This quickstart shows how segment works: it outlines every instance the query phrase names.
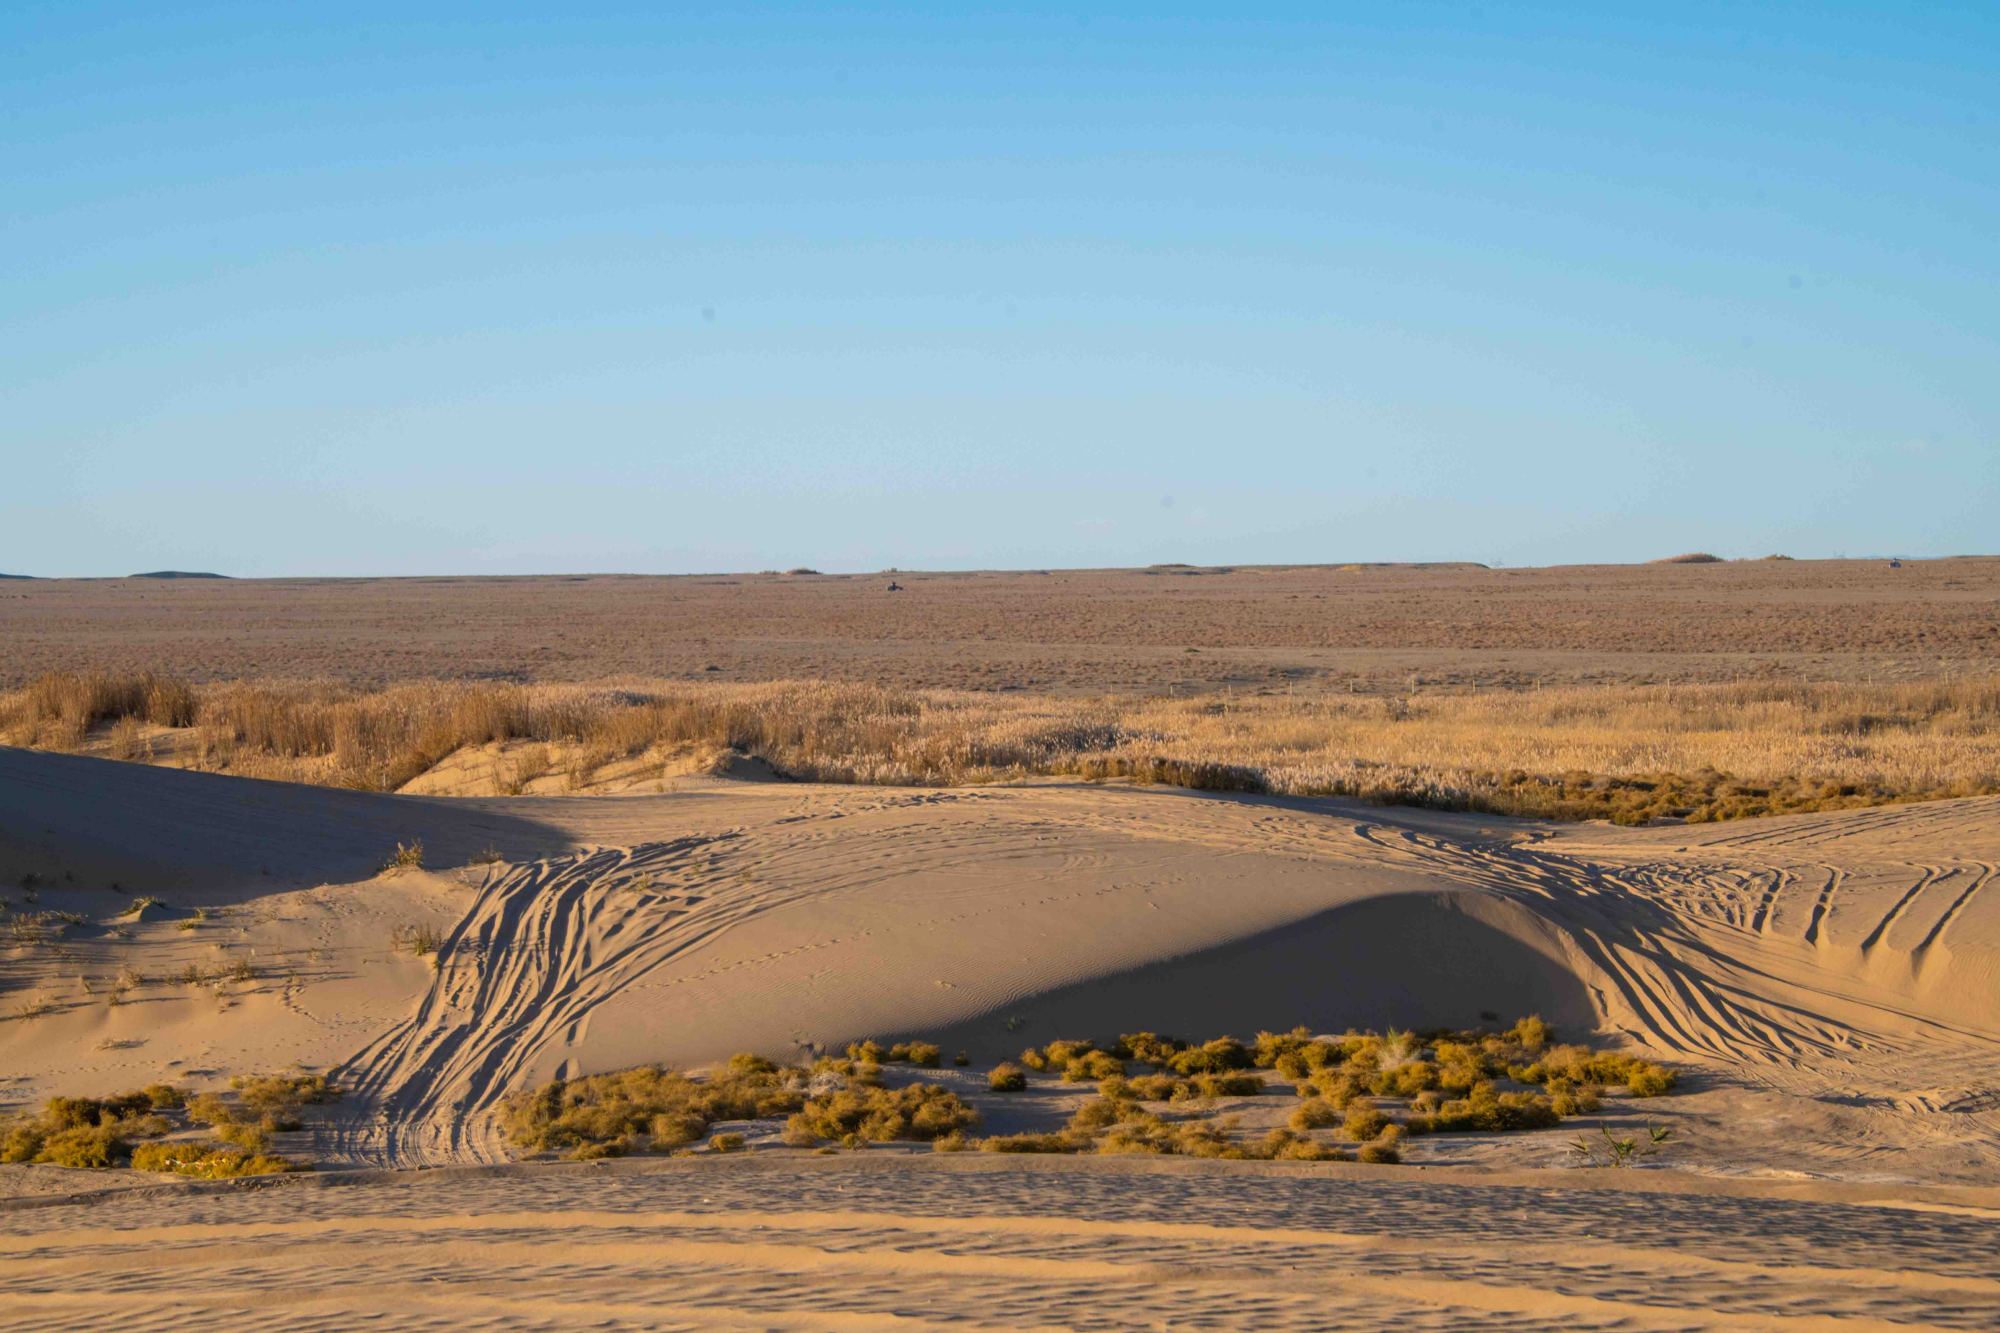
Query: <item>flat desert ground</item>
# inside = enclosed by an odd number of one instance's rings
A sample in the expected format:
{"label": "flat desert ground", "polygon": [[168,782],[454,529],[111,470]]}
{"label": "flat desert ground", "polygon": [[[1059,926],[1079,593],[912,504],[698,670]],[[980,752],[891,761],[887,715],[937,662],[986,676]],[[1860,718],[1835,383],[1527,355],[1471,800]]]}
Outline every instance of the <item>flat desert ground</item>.
{"label": "flat desert ground", "polygon": [[[12,1105],[293,1067],[334,1072],[346,1092],[285,1143],[316,1171],[222,1183],[46,1166],[0,1166],[0,1326],[554,1328],[981,1326],[1007,1328],[1996,1328],[2000,1311],[2000,797],[1925,801],[1712,823],[1564,823],[1289,796],[1045,778],[963,787],[835,785],[697,775],[620,795],[454,796],[348,790],[0,747],[0,884],[33,883],[36,908],[76,918],[59,936],[0,947],[0,1097]],[[1098,572],[1040,603],[1010,574],[951,613],[883,611],[881,580],[845,581],[811,642],[795,642],[812,580],[744,579],[743,626],[725,635],[727,595],[661,579],[579,583],[571,622],[560,581],[475,583],[417,610],[410,584],[32,585],[1,605],[10,678],[107,662],[232,678],[353,672],[356,680],[480,676],[547,644],[577,657],[546,679],[721,669],[978,688],[1016,671],[1024,688],[1243,684],[1295,672],[1458,672],[1496,688],[1517,671],[1571,680],[1735,679],[1764,670],[1927,680],[1975,669],[1994,643],[1996,562],[1964,560],[1898,569],[1785,563],[1517,573],[1543,610],[1524,627],[1469,584],[1515,571]],[[1669,1063],[1681,1081],[1670,1097],[1616,1098],[1554,1131],[1413,1136],[1399,1164],[940,1154],[902,1144],[815,1154],[751,1122],[745,1152],[524,1164],[499,1127],[504,1099],[545,1082],[654,1062],[695,1069],[745,1050],[794,1061],[862,1037],[932,1039],[970,1062],[936,1072],[1004,1133],[1056,1127],[1092,1089],[1043,1082],[1009,1099],[986,1092],[985,1070],[1037,1042],[1145,1030],[1201,1036],[1284,1028],[1477,1027],[1531,1012],[1577,1039]],[[1567,1142],[1599,1129],[1671,1131],[1667,1150],[1629,1170],[1579,1168]],[[652,596],[674,609],[620,644],[606,600]],[[1321,624],[1300,602],[1339,579],[1377,581]],[[1233,1105],[1249,1133],[1283,1122],[1289,1096]],[[104,980],[123,969],[200,984],[145,984],[107,1003]],[[384,872],[387,852],[417,841],[423,867]],[[899,639],[870,617],[932,616]],[[420,927],[439,941],[425,957],[394,944]]]}

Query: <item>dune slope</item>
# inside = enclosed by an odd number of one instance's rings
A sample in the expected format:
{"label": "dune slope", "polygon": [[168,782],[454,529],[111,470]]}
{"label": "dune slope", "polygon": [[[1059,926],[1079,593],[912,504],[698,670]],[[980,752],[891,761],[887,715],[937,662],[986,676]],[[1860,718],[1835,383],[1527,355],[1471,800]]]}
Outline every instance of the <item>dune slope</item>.
{"label": "dune slope", "polygon": [[[2000,922],[2000,801],[1976,800],[1692,829],[1560,828],[1308,802],[1071,785],[941,791],[721,783],[662,797],[466,800],[371,796],[0,751],[0,872],[71,859],[75,885],[44,869],[45,899],[84,900],[112,873],[235,904],[227,926],[292,971],[214,998],[159,996],[133,1015],[62,989],[123,959],[194,946],[209,931],[93,923],[59,949],[15,948],[6,959],[9,988],[59,996],[55,1012],[0,1024],[0,1046],[21,1097],[278,1055],[343,1066],[354,1093],[322,1149],[335,1161],[395,1165],[498,1161],[507,1155],[490,1115],[507,1093],[558,1074],[653,1060],[696,1063],[747,1048],[784,1056],[864,1035],[935,1034],[985,1062],[1033,1041],[1146,1027],[1205,1033],[1270,1025],[1467,1024],[1537,1009],[1575,1029],[1596,1028],[1696,1071],[1706,1165],[1920,1179],[1990,1179],[2000,1155]],[[391,923],[434,920],[443,941],[431,965],[388,946]],[[383,847],[419,837],[430,872],[373,878]],[[100,1052],[93,1040],[115,1027],[125,1045]]]}

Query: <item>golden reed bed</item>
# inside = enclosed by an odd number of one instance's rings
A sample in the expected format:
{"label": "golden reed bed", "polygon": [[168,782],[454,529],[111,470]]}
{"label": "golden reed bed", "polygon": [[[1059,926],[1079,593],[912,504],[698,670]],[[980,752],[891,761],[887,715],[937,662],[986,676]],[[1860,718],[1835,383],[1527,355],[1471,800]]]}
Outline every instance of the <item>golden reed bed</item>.
{"label": "golden reed bed", "polygon": [[193,684],[166,676],[53,673],[0,697],[0,742],[251,776],[379,790],[401,790],[452,763],[458,794],[625,789],[740,754],[760,758],[781,776],[835,783],[966,785],[1051,776],[1121,779],[1562,818],[1706,820],[2000,792],[2000,678],[1914,684],[1599,686],[1382,697],[1334,693],[1178,699],[925,691],[814,682],[722,684],[627,680],[595,685],[420,682],[373,689],[323,682]]}

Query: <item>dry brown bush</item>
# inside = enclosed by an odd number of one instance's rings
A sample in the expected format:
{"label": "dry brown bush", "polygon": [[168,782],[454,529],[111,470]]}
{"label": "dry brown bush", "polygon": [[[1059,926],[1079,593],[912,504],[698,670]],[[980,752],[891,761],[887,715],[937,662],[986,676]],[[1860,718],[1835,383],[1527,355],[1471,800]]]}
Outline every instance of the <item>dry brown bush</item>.
{"label": "dry brown bush", "polygon": [[[0,698],[0,739],[52,749],[151,752],[157,762],[352,787],[395,790],[468,745],[512,745],[491,764],[492,790],[514,793],[559,764],[584,791],[604,765],[645,754],[737,752],[762,758],[783,775],[829,782],[954,785],[1058,775],[1305,795],[1559,818],[1707,820],[2000,792],[2000,678],[1922,684],[1607,686],[1386,698],[1337,694],[1216,699],[1076,699],[823,684],[564,686],[426,683],[366,691],[333,684],[224,684],[191,688],[156,677],[50,676]],[[112,736],[106,725],[129,717],[166,732]]]}

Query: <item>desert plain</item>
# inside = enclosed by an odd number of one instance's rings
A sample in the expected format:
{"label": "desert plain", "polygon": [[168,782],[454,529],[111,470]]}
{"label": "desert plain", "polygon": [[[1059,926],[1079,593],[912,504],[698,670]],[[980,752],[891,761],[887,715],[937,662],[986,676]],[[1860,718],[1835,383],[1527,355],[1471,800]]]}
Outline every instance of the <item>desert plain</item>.
{"label": "desert plain", "polygon": [[[2000,1314],[2000,560],[1700,562],[1539,570],[1396,566],[542,579],[7,581],[0,596],[0,1090],[25,1149],[0,1169],[0,1326],[240,1327],[1995,1328]],[[31,1160],[70,1130],[112,1138],[159,1169]],[[293,1170],[212,1178],[177,1170],[215,1136]],[[148,1107],[48,1110],[153,1087]],[[757,1102],[688,1116],[701,1087]]]}

